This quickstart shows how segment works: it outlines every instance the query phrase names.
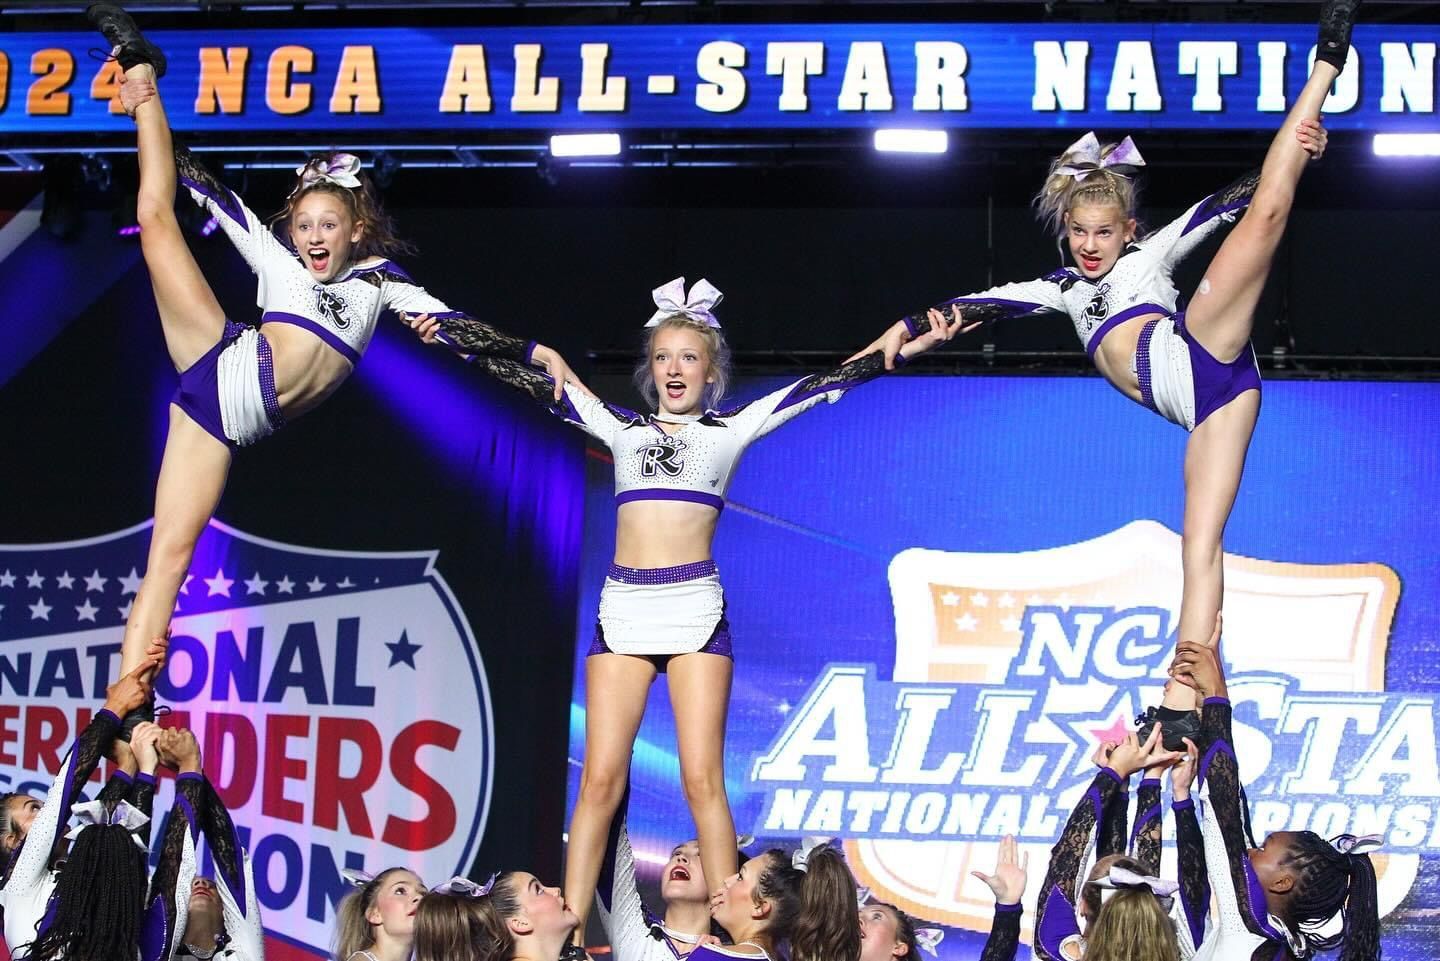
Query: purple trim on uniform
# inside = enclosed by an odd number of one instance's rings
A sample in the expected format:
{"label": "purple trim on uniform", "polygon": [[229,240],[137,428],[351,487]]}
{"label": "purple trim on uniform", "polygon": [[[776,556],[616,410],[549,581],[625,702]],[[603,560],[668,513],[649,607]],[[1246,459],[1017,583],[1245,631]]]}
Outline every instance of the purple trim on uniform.
{"label": "purple trim on uniform", "polygon": [[1193,798],[1188,798],[1177,800],[1172,800],[1172,810],[1177,812],[1184,810],[1193,810],[1195,805]]}
{"label": "purple trim on uniform", "polygon": [[1202,706],[1208,706],[1213,704],[1218,705],[1222,704],[1228,707],[1231,703],[1228,697],[1218,696],[1211,696],[1204,699]]}
{"label": "purple trim on uniform", "polygon": [[533,366],[533,355],[535,350],[539,345],[535,340],[528,341],[524,352],[523,359],[524,364],[528,366]]}
{"label": "purple trim on uniform", "polygon": [[1044,906],[1039,925],[1035,933],[1035,940],[1054,958],[1063,958],[1060,947],[1066,938],[1079,934],[1078,922],[1075,915],[1075,907],[1057,886],[1053,886],[1050,890]]}
{"label": "purple trim on uniform", "polygon": [[901,353],[897,353],[894,358],[894,364],[897,369],[909,363],[909,359]]}
{"label": "purple trim on uniform", "polygon": [[992,305],[1012,308],[1022,313],[1028,313],[1044,309],[1046,305],[1038,303],[997,298],[975,297],[959,297],[947,302],[942,306],[948,306],[952,304],[959,304]]}
{"label": "purple trim on uniform", "polygon": [[1138,339],[1135,356],[1137,377],[1142,404],[1152,410],[1156,410],[1152,385],[1151,342],[1155,330],[1159,322],[1159,317],[1146,323]]}
{"label": "purple trim on uniform", "polygon": [[181,176],[180,180],[183,185],[213,201],[220,210],[234,222],[248,233],[250,228],[243,211],[243,207],[237,195],[227,189],[225,198],[218,196],[202,184]]}
{"label": "purple trim on uniform", "polygon": [[311,318],[283,312],[266,312],[262,317],[262,323],[282,323],[297,326],[314,334],[347,359],[354,365],[358,365],[361,355],[357,350],[330,330]]}
{"label": "purple trim on uniform", "polygon": [[286,424],[278,399],[278,393],[275,382],[273,355],[272,347],[264,335],[260,334],[257,341],[258,373],[259,383],[263,404],[271,429],[276,431]]}
{"label": "purple trim on uniform", "polygon": [[58,911],[59,899],[52,895],[47,904],[46,910],[36,929],[36,938],[37,940],[47,932],[53,924]]}
{"label": "purple trim on uniform", "polygon": [[[1288,944],[1288,939],[1270,923],[1268,907],[1263,887],[1260,882],[1247,855],[1242,855],[1242,868],[1245,876],[1246,890],[1243,894],[1248,904],[1248,913],[1259,929],[1258,933],[1283,944]],[[1241,912],[1246,914],[1244,904]]]}
{"label": "purple trim on uniform", "polygon": [[918,335],[916,326],[913,317],[908,315],[901,319],[912,339]]}
{"label": "purple trim on uniform", "polygon": [[219,399],[218,362],[220,355],[246,330],[243,325],[227,319],[220,340],[180,375],[180,383],[171,401],[198,425],[232,450],[237,446],[225,434]]}
{"label": "purple trim on uniform", "polygon": [[1140,788],[1144,788],[1148,786],[1152,786],[1159,787],[1161,783],[1160,777],[1144,777],[1140,784]]}
{"label": "purple trim on uniform", "polygon": [[846,391],[862,382],[858,379],[852,379],[840,382],[827,383],[823,389],[816,390],[808,383],[813,379],[808,377],[797,383],[793,388],[772,411],[772,416],[780,412],[814,397],[835,391]]}
{"label": "purple trim on uniform", "polygon": [[386,259],[375,265],[372,269],[388,268],[401,276],[405,281],[413,284],[414,282],[412,278],[404,268],[390,260]]}
{"label": "purple trim on uniform", "polygon": [[136,778],[139,782],[147,784],[153,787],[158,783],[154,773],[140,772]]}
{"label": "purple trim on uniform", "polygon": [[1107,766],[1102,766],[1099,773],[1110,776],[1117,784],[1123,787],[1127,786],[1128,782],[1128,778],[1122,776],[1112,768]]}
{"label": "purple trim on uniform", "polygon": [[1117,326],[1135,317],[1156,313],[1168,316],[1172,312],[1169,308],[1153,303],[1142,303],[1130,307],[1105,319],[1091,335],[1086,347],[1087,355],[1093,358],[1101,342],[1108,333]]}
{"label": "purple trim on uniform", "polygon": [[712,507],[719,511],[724,508],[724,499],[716,495],[698,491],[662,489],[642,489],[616,493],[616,505],[645,500],[670,500],[697,503]]}
{"label": "purple trim on uniform", "polygon": [[118,726],[121,722],[119,716],[107,708],[103,708],[93,716],[96,720],[103,716],[108,718]]}
{"label": "purple trim on uniform", "polygon": [[[111,778],[117,778],[128,784],[133,783],[134,778],[123,770],[118,768],[113,771]],[[153,776],[151,782],[153,785]]]}
{"label": "purple trim on uniform", "polygon": [[1230,745],[1222,739],[1217,739],[1210,747],[1202,758],[1198,768],[1198,776],[1202,781],[1206,778],[1210,766],[1216,754],[1223,753],[1234,759],[1235,755]]}
{"label": "purple trim on uniform", "polygon": [[1180,233],[1182,237],[1195,228],[1208,221],[1232,211],[1246,207],[1251,203],[1251,196],[1246,196],[1223,207],[1214,209],[1207,209],[1206,204],[1211,198],[1207,197],[1198,207],[1195,213]]}
{"label": "purple trim on uniform", "polygon": [[1159,819],[1161,809],[1159,804],[1155,804],[1146,810],[1137,817],[1131,831],[1130,844],[1133,848],[1135,842],[1142,832],[1149,821],[1153,819]]}
{"label": "purple trim on uniform", "polygon": [[1253,347],[1249,341],[1239,355],[1229,363],[1218,361],[1192,336],[1184,324],[1184,311],[1175,315],[1176,331],[1187,345],[1191,360],[1195,410],[1195,427],[1199,426],[1209,416],[1245,392],[1251,390],[1261,391],[1261,380]]}
{"label": "purple trim on uniform", "polygon": [[670,567],[651,569],[638,569],[620,566],[612,563],[607,572],[607,577],[621,583],[637,585],[667,585],[680,583],[717,574],[719,569],[713,559]]}
{"label": "purple trim on uniform", "polygon": [[161,961],[166,957],[169,937],[169,924],[162,898],[156,896],[145,910],[139,939],[140,961]]}
{"label": "purple trim on uniform", "polygon": [[1004,914],[1019,913],[1023,911],[1023,905],[1020,903],[1008,904],[1004,904],[997,902],[995,906],[995,915]]}
{"label": "purple trim on uniform", "polygon": [[198,843],[200,825],[193,807],[189,801],[181,794],[177,792],[175,802],[182,810],[187,819],[192,843]]}

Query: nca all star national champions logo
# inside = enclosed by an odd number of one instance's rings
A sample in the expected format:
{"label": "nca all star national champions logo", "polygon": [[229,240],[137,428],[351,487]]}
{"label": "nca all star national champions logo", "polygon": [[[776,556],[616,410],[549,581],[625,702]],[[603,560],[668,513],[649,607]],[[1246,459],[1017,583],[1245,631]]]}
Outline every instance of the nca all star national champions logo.
{"label": "nca all star national champions logo", "polygon": [[[156,684],[157,700],[175,711],[164,723],[192,727],[201,741],[207,775],[231,811],[250,858],[269,936],[323,956],[333,931],[334,905],[348,888],[340,873],[348,868],[376,871],[399,863],[430,879],[469,871],[484,827],[492,787],[493,731],[488,685],[470,628],[446,583],[435,570],[436,553],[357,553],[299,547],[262,540],[213,521],[202,537],[174,614],[169,660]],[[69,744],[101,703],[118,666],[123,627],[143,571],[150,524],[106,536],[59,544],[0,546],[0,790],[44,794]],[[172,788],[163,784],[156,815],[169,809]],[[99,773],[87,793],[99,790]]]}
{"label": "nca all star national champions logo", "polygon": [[[850,866],[875,895],[924,918],[961,928],[989,930],[994,897],[969,871],[990,869],[999,837],[1015,833],[1032,854],[1026,917],[1031,918],[1048,851],[1094,771],[1090,759],[1099,741],[1123,738],[1137,713],[1159,701],[1174,646],[1180,594],[1179,537],[1156,522],[1138,521],[1092,541],[1030,553],[982,554],[911,549],[894,556],[889,572],[896,622],[894,679],[882,682],[873,664],[829,664],[749,771],[748,787],[765,798],[753,832],[761,836],[820,835],[845,837]],[[1225,651],[1235,712],[1235,738],[1257,837],[1280,829],[1384,834],[1386,853],[1377,857],[1381,910],[1391,911],[1412,893],[1422,855],[1440,853],[1440,793],[1434,699],[1384,690],[1386,645],[1400,590],[1399,577],[1384,564],[1307,565],[1226,556]],[[1175,877],[1174,851],[1168,850],[1163,871]]]}

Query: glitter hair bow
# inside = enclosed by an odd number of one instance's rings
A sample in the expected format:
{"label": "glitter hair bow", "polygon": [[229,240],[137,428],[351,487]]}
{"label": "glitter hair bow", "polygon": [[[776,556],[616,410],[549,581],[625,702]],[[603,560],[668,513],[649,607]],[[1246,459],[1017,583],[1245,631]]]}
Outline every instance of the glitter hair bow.
{"label": "glitter hair bow", "polygon": [[1094,882],[1101,890],[1102,903],[1118,889],[1147,888],[1160,900],[1167,905],[1179,887],[1177,882],[1152,876],[1142,875],[1118,866],[1112,866],[1108,874]]}
{"label": "glitter hair bow", "polygon": [[119,825],[131,833],[132,839],[141,850],[148,850],[145,842],[138,834],[139,830],[150,822],[149,817],[125,801],[120,802],[111,810],[107,810],[103,801],[96,800],[76,804],[71,808],[72,815],[81,821],[64,836],[66,840],[75,841],[85,828],[95,825]]}
{"label": "glitter hair bow", "polygon": [[685,291],[685,277],[679,277],[653,290],[652,296],[657,309],[645,324],[646,328],[655,326],[670,317],[680,315],[710,327],[718,328],[722,326],[711,311],[723,300],[723,293],[704,279],[698,280],[690,289],[688,296]]}
{"label": "glitter hair bow", "polygon": [[938,947],[945,937],[945,930],[935,927],[916,928],[914,932],[917,945],[920,949],[933,957],[938,957]]}
{"label": "glitter hair bow", "polygon": [[756,839],[754,835],[745,834],[736,836],[736,846],[737,850],[742,850],[754,844]]}
{"label": "glitter hair bow", "polygon": [[478,898],[489,895],[498,876],[498,871],[491,874],[484,884],[478,884],[467,877],[455,876],[430,891],[434,894],[451,894],[467,896],[471,898]]}
{"label": "glitter hair bow", "polygon": [[828,842],[830,838],[822,836],[807,836],[802,839],[800,847],[792,855],[791,863],[792,867],[803,872],[808,870],[808,863],[810,856],[815,850]]}
{"label": "glitter hair bow", "polygon": [[1380,849],[1384,840],[1383,836],[1376,834],[1361,836],[1342,834],[1329,841],[1338,853],[1349,855],[1365,855]]}
{"label": "glitter hair bow", "polygon": [[357,189],[362,185],[358,175],[361,169],[361,161],[355,155],[347,153],[339,153],[327,158],[315,158],[295,170],[302,180],[292,195],[322,182],[330,182],[346,188]]}
{"label": "glitter hair bow", "polygon": [[1139,167],[1145,166],[1145,161],[1130,137],[1126,136],[1108,156],[1101,156],[1101,144],[1092,130],[1073,143],[1062,155],[1067,159],[1056,170],[1056,174],[1081,179],[1099,170],[1106,170],[1127,178]]}
{"label": "glitter hair bow", "polygon": [[362,887],[374,880],[374,875],[363,870],[347,868],[340,871],[341,878],[354,887]]}
{"label": "glitter hair bow", "polygon": [[863,909],[866,905],[872,893],[871,889],[862,885],[857,885],[856,891],[857,897],[857,904],[859,908]]}

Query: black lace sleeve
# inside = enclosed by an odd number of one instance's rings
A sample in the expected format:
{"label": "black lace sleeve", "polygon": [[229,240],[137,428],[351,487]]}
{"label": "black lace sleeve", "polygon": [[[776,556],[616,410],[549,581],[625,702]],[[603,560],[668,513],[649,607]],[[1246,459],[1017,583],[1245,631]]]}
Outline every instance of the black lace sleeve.
{"label": "black lace sleeve", "polygon": [[243,856],[233,822],[228,810],[207,778],[201,782],[201,801],[197,814],[217,871],[222,874],[231,892],[243,892],[244,888],[242,860]]}
{"label": "black lace sleeve", "polygon": [[477,354],[471,358],[470,363],[491,377],[521,392],[548,409],[559,413],[554,404],[554,380],[542,371],[514,361],[483,354]]}
{"label": "black lace sleeve", "polygon": [[1144,778],[1136,792],[1136,815],[1134,827],[1129,843],[1131,855],[1144,866],[1149,875],[1158,876],[1160,871],[1162,836],[1161,785],[1159,778]]}
{"label": "black lace sleeve", "polygon": [[1205,920],[1212,899],[1205,858],[1204,841],[1193,800],[1187,799],[1171,804],[1175,819],[1181,905],[1191,938],[1191,944],[1198,946],[1204,934]]}
{"label": "black lace sleeve", "polygon": [[1232,739],[1230,702],[1222,698],[1207,698],[1202,709],[1201,734],[1208,747],[1199,767],[1198,777],[1208,785],[1210,807],[1223,839],[1228,863],[1227,869],[1233,889],[1239,895],[1239,906],[1245,924],[1251,931],[1260,931],[1262,919],[1255,917],[1248,898],[1242,894],[1249,890],[1246,872],[1248,854],[1246,841],[1247,835],[1243,793]]}
{"label": "black lace sleeve", "polygon": [[1122,785],[1120,789],[1107,799],[1103,808],[1097,835],[1095,853],[1097,858],[1115,854],[1123,854],[1127,851],[1130,800],[1128,785]]}
{"label": "black lace sleeve", "polygon": [[[1002,285],[974,294],[955,297],[935,305],[934,309],[948,316],[952,306],[959,306],[965,325],[979,322],[988,326],[1012,318],[1064,311],[1063,293],[1076,279],[1066,271],[1059,270],[1038,279]],[[931,329],[927,309],[902,318],[912,336],[917,337]]]}
{"label": "black lace sleeve", "polygon": [[123,800],[128,800],[133,781],[132,777],[117,769],[108,780],[97,797],[109,810]]}
{"label": "black lace sleeve", "polygon": [[74,744],[73,749],[71,787],[64,801],[66,811],[78,801],[84,786],[119,733],[120,727],[118,718],[108,710],[101,710],[95,715]]}
{"label": "black lace sleeve", "polygon": [[1109,768],[1101,768],[1069,817],[1058,841],[1052,849],[1049,865],[1037,899],[1036,933],[1034,941],[1035,955],[1045,961],[1061,959],[1060,943],[1067,935],[1078,932],[1074,914],[1082,878],[1105,805],[1113,796],[1123,791],[1123,780]]}
{"label": "black lace sleeve", "polygon": [[190,182],[212,196],[223,196],[230,193],[229,189],[184,145],[177,142],[174,146],[174,159],[178,176],[181,180]]}
{"label": "black lace sleeve", "polygon": [[440,319],[440,328],[452,348],[468,354],[481,355],[521,362],[528,360],[532,345],[527,340],[504,332],[471,316],[459,313]]}
{"label": "black lace sleeve", "polygon": [[[176,781],[175,801],[165,822],[159,861],[152,875],[147,910],[159,900],[166,919],[165,929],[174,946],[183,932],[182,899],[176,895],[182,883],[182,876],[194,879],[194,843],[198,829],[198,813],[203,805],[203,780],[182,775]],[[184,903],[188,903],[189,880],[183,882],[186,889]]]}
{"label": "black lace sleeve", "polygon": [[135,776],[132,782],[127,799],[132,806],[147,816],[152,818],[151,822],[146,824],[139,832],[148,849],[152,837],[153,821],[153,804],[156,788],[156,782],[154,776],[141,773]]}
{"label": "black lace sleeve", "polygon": [[1014,961],[1018,950],[1022,914],[1021,905],[1001,905],[997,904],[991,930],[980,956],[980,961]]}

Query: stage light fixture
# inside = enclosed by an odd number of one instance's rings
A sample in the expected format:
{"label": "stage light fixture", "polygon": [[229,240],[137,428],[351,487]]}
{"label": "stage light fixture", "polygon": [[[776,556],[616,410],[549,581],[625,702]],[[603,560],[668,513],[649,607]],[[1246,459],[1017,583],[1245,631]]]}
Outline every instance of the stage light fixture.
{"label": "stage light fixture", "polygon": [[621,141],[618,133],[600,133],[596,134],[576,134],[554,135],[550,138],[550,152],[553,156],[569,158],[580,157],[618,156],[621,151]]}
{"label": "stage light fixture", "polygon": [[1372,146],[1373,152],[1376,156],[1387,157],[1440,157],[1440,133],[1379,133],[1374,135]]}
{"label": "stage light fixture", "polygon": [[882,128],[874,131],[874,148],[880,152],[942,154],[948,151],[948,133],[943,130],[909,129],[899,128]]}

